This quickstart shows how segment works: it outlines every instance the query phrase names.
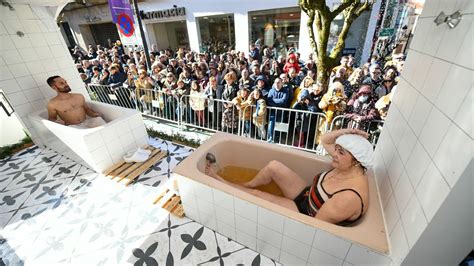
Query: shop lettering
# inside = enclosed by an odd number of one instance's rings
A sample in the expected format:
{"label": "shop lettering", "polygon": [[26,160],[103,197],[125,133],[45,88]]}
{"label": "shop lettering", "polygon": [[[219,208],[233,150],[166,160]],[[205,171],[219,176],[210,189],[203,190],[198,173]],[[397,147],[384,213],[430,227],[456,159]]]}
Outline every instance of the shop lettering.
{"label": "shop lettering", "polygon": [[140,11],[140,15],[142,19],[156,19],[167,18],[172,17],[185,16],[185,8],[183,7],[177,7],[175,8],[148,12]]}

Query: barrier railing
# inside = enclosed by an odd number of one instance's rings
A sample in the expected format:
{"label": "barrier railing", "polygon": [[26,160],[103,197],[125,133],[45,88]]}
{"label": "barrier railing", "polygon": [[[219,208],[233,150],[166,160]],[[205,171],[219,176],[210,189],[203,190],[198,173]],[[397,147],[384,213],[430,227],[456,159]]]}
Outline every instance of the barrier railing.
{"label": "barrier railing", "polygon": [[214,132],[218,131],[223,132],[240,135],[240,130],[239,123],[241,122],[239,118],[239,111],[236,106],[230,101],[218,99],[213,99],[205,96],[183,95],[180,100],[184,103],[183,115],[181,118],[181,125],[189,127],[197,128]]}
{"label": "barrier railing", "polygon": [[343,115],[339,115],[333,119],[329,128],[329,131],[331,131],[343,128],[356,128],[364,131],[369,133],[369,140],[374,146],[376,145],[384,124],[384,120],[374,120],[359,122],[346,117]]}
{"label": "barrier railing", "polygon": [[326,132],[344,128],[359,128],[369,133],[369,140],[375,146],[385,121],[377,120],[362,122],[356,122],[342,115],[335,117],[328,125],[325,114],[293,109],[273,107],[266,107],[264,114],[256,115],[256,106],[252,105],[241,108],[230,101],[210,98],[204,95],[180,95],[174,92],[158,89],[131,89],[123,87],[112,88],[111,86],[90,84],[86,87],[92,100],[138,110],[143,114],[183,126],[214,132],[220,131],[291,147],[303,150],[324,154],[324,150],[319,145],[321,135]]}
{"label": "barrier railing", "polygon": [[142,112],[150,116],[173,123],[180,124],[180,116],[183,105],[180,101],[179,95],[174,94],[170,92],[160,89],[143,89],[135,91],[135,93],[142,110]]}
{"label": "barrier railing", "polygon": [[132,109],[136,109],[136,99],[132,97],[132,90],[129,89],[122,86],[117,87],[113,87],[106,85],[88,84],[87,89],[90,96],[92,100],[119,106]]}
{"label": "barrier railing", "polygon": [[146,115],[178,124],[180,123],[178,106],[182,109],[182,103],[180,106],[180,96],[175,94],[169,93],[160,89],[143,89],[129,88],[122,86],[114,88],[107,85],[88,84],[87,89],[92,100],[115,105],[121,106],[126,108],[135,109]]}
{"label": "barrier railing", "polygon": [[267,107],[265,117],[262,115],[258,118],[256,106],[247,106],[251,113],[251,124],[247,123],[247,130],[244,128],[245,124],[240,131],[244,133],[245,136],[281,145],[288,146],[303,150],[320,152],[321,148],[318,145],[321,134],[327,132],[328,128],[325,122],[326,118],[325,114],[301,110],[275,107]]}

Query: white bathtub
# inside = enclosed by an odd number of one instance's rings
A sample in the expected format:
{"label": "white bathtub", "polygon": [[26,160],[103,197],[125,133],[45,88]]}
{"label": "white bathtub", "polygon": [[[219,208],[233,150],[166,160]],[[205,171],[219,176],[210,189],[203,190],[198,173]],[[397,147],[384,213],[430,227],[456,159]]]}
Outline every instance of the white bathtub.
{"label": "white bathtub", "polygon": [[281,263],[311,265],[341,264],[345,262],[353,264],[368,264],[387,265],[392,260],[388,257],[389,249],[380,203],[374,178],[372,172],[369,173],[370,204],[367,212],[358,224],[351,227],[343,227],[328,223],[288,209],[244,192],[208,176],[203,173],[206,153],[210,152],[216,155],[219,167],[231,165],[260,169],[271,160],[279,160],[294,170],[310,184],[314,176],[320,172],[330,169],[330,158],[265,143],[224,133],[216,133],[174,169],[174,176],[178,181],[178,186],[186,216]]}
{"label": "white bathtub", "polygon": [[140,113],[135,110],[97,102],[86,102],[92,109],[102,114],[104,119],[107,123],[105,125],[88,129],[79,129],[62,125],[48,120],[48,116],[46,108],[31,114],[29,118],[34,129],[33,135],[33,139],[38,146],[45,146],[59,153],[64,155],[77,162],[83,164],[100,173],[120,161],[124,154],[128,151],[147,144],[148,136]]}

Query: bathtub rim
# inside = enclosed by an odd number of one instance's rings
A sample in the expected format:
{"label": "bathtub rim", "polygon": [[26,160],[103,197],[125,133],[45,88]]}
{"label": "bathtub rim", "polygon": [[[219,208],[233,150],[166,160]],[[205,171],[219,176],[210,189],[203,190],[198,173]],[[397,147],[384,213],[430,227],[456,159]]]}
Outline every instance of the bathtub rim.
{"label": "bathtub rim", "polygon": [[137,111],[135,109],[131,109],[113,105],[109,104],[102,103],[94,101],[86,101],[86,104],[93,109],[96,107],[100,109],[104,108],[113,109],[122,113],[119,118],[110,121],[106,121],[107,124],[91,128],[73,128],[50,120],[46,117],[40,116],[45,112],[47,117],[47,109],[41,109],[34,112],[28,115],[29,119],[42,122],[43,121],[53,123],[53,125],[63,126],[70,129],[79,130],[85,135],[89,134],[104,128],[105,126],[109,126],[118,123],[126,118],[135,114],[141,114]]}
{"label": "bathtub rim", "polygon": [[[202,157],[202,151],[206,151],[218,144],[231,140],[259,146],[263,148],[270,148],[276,151],[289,152],[288,148],[259,141],[241,137],[225,133],[220,132],[216,133],[178,165],[174,168],[173,173],[178,175],[195,181],[221,191],[258,206],[277,213],[285,217],[310,226],[318,230],[322,230],[341,238],[351,243],[360,245],[380,254],[388,256],[390,253],[389,244],[389,240],[386,232],[386,228],[375,178],[373,171],[369,168],[368,175],[377,191],[373,192],[377,194],[377,201],[372,200],[370,205],[378,209],[376,214],[381,220],[381,225],[379,220],[376,226],[384,229],[380,232],[372,231],[373,234],[379,234],[379,241],[375,244],[371,241],[365,241],[358,236],[353,231],[355,227],[343,227],[332,224],[285,208],[247,193],[206,175],[199,170],[198,164]],[[290,149],[291,153],[295,152],[300,156],[305,157],[312,160],[317,159],[329,164],[331,160],[329,157],[314,154],[294,149]]]}

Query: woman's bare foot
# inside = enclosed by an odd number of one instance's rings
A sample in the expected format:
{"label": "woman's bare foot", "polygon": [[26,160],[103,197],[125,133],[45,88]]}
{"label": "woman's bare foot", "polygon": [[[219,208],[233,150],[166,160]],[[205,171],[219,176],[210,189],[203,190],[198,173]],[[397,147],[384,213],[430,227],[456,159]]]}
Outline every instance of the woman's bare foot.
{"label": "woman's bare foot", "polygon": [[212,164],[207,163],[205,169],[205,174],[209,175],[211,177],[221,181],[226,181],[223,178],[218,175],[217,174],[211,165]]}
{"label": "woman's bare foot", "polygon": [[248,188],[254,188],[255,187],[252,182],[254,180],[251,180],[243,184],[241,185]]}

